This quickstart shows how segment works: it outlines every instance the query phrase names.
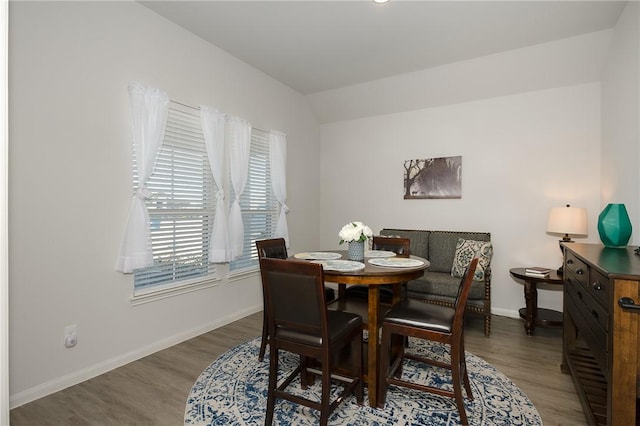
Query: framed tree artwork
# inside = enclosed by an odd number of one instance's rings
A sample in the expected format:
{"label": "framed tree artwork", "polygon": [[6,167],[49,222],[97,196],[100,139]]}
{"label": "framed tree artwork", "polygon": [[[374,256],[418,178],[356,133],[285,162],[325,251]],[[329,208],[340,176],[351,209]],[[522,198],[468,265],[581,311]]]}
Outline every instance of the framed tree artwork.
{"label": "framed tree artwork", "polygon": [[405,172],[404,179],[404,199],[448,199],[461,198],[462,156],[407,160],[404,163]]}

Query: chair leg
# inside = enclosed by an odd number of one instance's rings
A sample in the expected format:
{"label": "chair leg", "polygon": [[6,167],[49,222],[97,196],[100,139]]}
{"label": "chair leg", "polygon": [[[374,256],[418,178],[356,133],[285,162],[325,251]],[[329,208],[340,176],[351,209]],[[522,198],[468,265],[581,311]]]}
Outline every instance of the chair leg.
{"label": "chair leg", "polygon": [[266,314],[266,310],[263,310],[263,320],[262,335],[259,354],[258,358],[259,362],[263,361],[266,350],[266,348],[268,340],[268,326]]}
{"label": "chair leg", "polygon": [[471,390],[467,367],[466,362],[466,355],[464,345],[464,331],[461,338],[460,349],[459,354],[460,352],[461,375],[462,373],[463,382],[467,395],[470,400],[473,400],[473,395]]}
{"label": "chair leg", "polygon": [[362,352],[362,335],[360,332],[360,336],[351,343],[353,347],[351,351],[352,355],[351,365],[353,366],[353,376],[358,378],[359,382],[355,388],[354,391],[358,405],[362,405],[364,398],[363,393],[364,381],[362,365],[363,365]]}
{"label": "chair leg", "polygon": [[383,408],[386,402],[387,386],[387,380],[389,369],[389,356],[391,339],[390,332],[387,327],[383,324],[382,331],[382,337],[379,352],[380,356],[379,361],[378,394],[377,401],[378,408]]}
{"label": "chair leg", "polygon": [[451,346],[451,366],[452,380],[456,405],[460,416],[461,424],[468,425],[468,422],[464,405],[464,400],[462,392],[461,362],[459,350],[459,347],[455,347]]}
{"label": "chair leg", "polygon": [[[387,366],[388,368],[386,376],[390,378],[392,374],[396,378],[400,378],[402,375],[404,361],[405,349],[408,345],[408,336],[403,334],[399,333],[397,329],[393,330],[387,327],[389,343],[388,341],[389,349],[389,354],[385,353],[390,366],[392,367]],[[385,328],[383,324],[383,329]]]}
{"label": "chair leg", "polygon": [[[401,336],[397,336],[402,338],[403,339],[403,343],[406,342],[407,346],[401,345],[403,346],[400,348],[400,352],[396,355],[401,359],[399,359],[397,368],[394,369],[394,377],[399,379],[402,375],[404,363],[405,348],[409,347],[408,346],[408,336],[403,335]],[[393,340],[390,336],[391,342],[393,342]],[[396,362],[395,360],[392,362]]]}
{"label": "chair leg", "polygon": [[320,411],[320,426],[327,426],[328,422],[330,403],[331,374],[331,366],[327,359],[323,359],[322,378],[321,404]]}
{"label": "chair leg", "polygon": [[471,400],[473,400],[473,395],[471,390],[470,383],[467,372],[466,362],[463,359],[462,363],[463,373],[462,372],[463,382],[467,395],[467,397]]}
{"label": "chair leg", "polygon": [[301,365],[300,377],[301,389],[306,390],[309,384],[309,374],[307,369],[308,367],[308,360],[306,356],[301,355],[299,356],[300,360],[300,367]]}
{"label": "chair leg", "polygon": [[[275,391],[277,387],[278,359],[278,350],[274,351],[272,350],[270,358],[269,383],[268,391],[267,406],[265,421],[265,426],[272,426],[275,404]],[[273,345],[272,347],[269,349],[273,349]]]}

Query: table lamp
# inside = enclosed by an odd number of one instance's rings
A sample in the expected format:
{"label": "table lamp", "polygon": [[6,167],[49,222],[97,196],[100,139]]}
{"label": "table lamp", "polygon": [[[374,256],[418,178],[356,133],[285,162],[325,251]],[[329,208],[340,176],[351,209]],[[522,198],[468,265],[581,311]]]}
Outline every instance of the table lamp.
{"label": "table lamp", "polygon": [[[547,232],[553,234],[558,234],[563,235],[563,239],[559,240],[559,244],[564,243],[573,243],[571,236],[578,236],[587,237],[587,213],[585,208],[581,208],[571,207],[568,203],[565,207],[552,207],[549,212]],[[556,272],[562,276],[563,268],[561,265]],[[564,256],[561,244],[560,249]]]}

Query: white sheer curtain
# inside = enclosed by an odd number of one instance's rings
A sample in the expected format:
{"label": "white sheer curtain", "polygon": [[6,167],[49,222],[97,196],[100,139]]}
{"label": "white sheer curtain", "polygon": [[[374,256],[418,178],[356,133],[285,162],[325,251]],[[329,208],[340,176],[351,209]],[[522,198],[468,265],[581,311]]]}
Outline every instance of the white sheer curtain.
{"label": "white sheer curtain", "polygon": [[287,199],[286,178],[287,147],[286,134],[272,130],[269,135],[270,141],[270,166],[272,186],[274,194],[280,205],[280,212],[274,237],[281,237],[285,239],[286,246],[289,247],[289,236],[286,215],[289,211],[288,207],[286,204]]}
{"label": "white sheer curtain", "polygon": [[129,213],[126,231],[119,256],[116,265],[116,270],[125,273],[131,273],[135,269],[151,266],[153,262],[150,242],[149,215],[145,201],[150,195],[145,183],[152,174],[157,155],[162,143],[166,127],[169,99],[166,93],[158,89],[147,88],[138,83],[131,83],[129,87],[129,93],[134,151],[138,169],[138,189],[132,200]]}
{"label": "white sheer curtain", "polygon": [[240,197],[247,183],[250,149],[251,124],[245,120],[238,117],[230,117],[227,121],[229,128],[230,171],[232,185],[234,190],[235,198],[231,206],[229,218],[229,235],[232,258],[235,258],[243,254],[243,250],[244,230],[240,202]]}
{"label": "white sheer curtain", "polygon": [[232,260],[229,248],[229,234],[227,224],[227,215],[224,201],[225,197],[224,190],[225,139],[225,126],[226,114],[221,113],[216,109],[205,106],[200,106],[201,119],[206,147],[209,161],[213,177],[218,189],[217,193],[216,208],[212,232],[209,242],[209,261],[216,263],[227,262]]}

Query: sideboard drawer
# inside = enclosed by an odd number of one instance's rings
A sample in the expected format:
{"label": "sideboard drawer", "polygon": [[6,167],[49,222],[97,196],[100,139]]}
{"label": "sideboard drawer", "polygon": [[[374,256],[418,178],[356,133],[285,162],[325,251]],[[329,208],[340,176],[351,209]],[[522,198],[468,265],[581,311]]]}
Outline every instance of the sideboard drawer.
{"label": "sideboard drawer", "polygon": [[567,253],[565,265],[565,272],[566,278],[571,278],[576,280],[583,286],[587,289],[588,283],[588,279],[589,275],[588,273],[589,269],[586,263],[585,263],[571,253]]}
{"label": "sideboard drawer", "polygon": [[606,372],[608,369],[608,354],[609,352],[607,334],[608,322],[608,315],[589,293],[586,289],[578,285],[567,284],[565,288],[568,298],[566,306],[574,320],[578,322],[580,330],[579,334],[589,346],[601,369]]}
{"label": "sideboard drawer", "polygon": [[590,270],[589,291],[602,306],[603,308],[608,309],[609,303],[610,285],[608,277],[604,275],[592,268]]}
{"label": "sideboard drawer", "polygon": [[596,334],[604,336],[603,338],[601,346],[604,346],[606,342],[606,331],[608,331],[609,315],[591,295],[584,288],[573,285],[568,288],[570,295],[574,298],[575,304],[580,310],[587,321],[591,324],[596,324],[599,329]]}

